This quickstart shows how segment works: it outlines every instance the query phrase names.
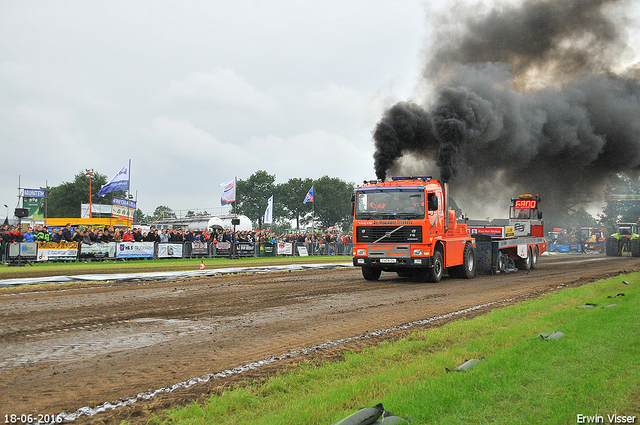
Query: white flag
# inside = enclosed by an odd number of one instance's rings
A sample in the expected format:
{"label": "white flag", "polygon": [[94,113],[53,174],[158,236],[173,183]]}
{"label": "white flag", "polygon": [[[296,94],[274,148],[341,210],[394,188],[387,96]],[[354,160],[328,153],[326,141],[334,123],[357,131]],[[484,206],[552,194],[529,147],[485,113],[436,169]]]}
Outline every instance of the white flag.
{"label": "white flag", "polygon": [[264,218],[264,222],[265,224],[272,223],[273,202],[273,195],[269,198],[267,207],[265,211]]}
{"label": "white flag", "polygon": [[221,205],[226,205],[236,201],[236,183],[235,179],[230,181],[226,182],[220,184],[219,187],[223,187],[223,193],[221,199]]}

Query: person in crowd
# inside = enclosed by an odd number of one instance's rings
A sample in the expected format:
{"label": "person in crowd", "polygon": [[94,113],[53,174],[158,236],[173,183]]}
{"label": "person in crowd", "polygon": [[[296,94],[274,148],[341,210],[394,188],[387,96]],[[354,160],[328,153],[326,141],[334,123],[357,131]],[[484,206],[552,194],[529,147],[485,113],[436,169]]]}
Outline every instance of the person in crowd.
{"label": "person in crowd", "polygon": [[26,232],[24,233],[23,237],[23,241],[26,242],[34,242],[35,240],[34,234],[33,233],[33,229],[32,227],[28,227]]}
{"label": "person in crowd", "polygon": [[113,240],[118,243],[122,241],[122,233],[120,229],[116,229],[113,234]]}
{"label": "person in crowd", "polygon": [[60,243],[65,241],[62,232],[63,232],[61,228],[54,228],[53,231],[51,238],[51,241],[56,243]]}
{"label": "person in crowd", "polygon": [[82,238],[81,243],[84,245],[93,245],[93,243],[92,241],[89,233],[90,233],[88,229],[85,229],[83,233],[82,231]]}
{"label": "person in crowd", "polygon": [[5,235],[8,231],[9,227],[8,224],[3,224],[0,228],[0,263],[4,264],[5,260],[5,254],[6,246]]}
{"label": "person in crowd", "polygon": [[139,242],[143,241],[143,237],[142,232],[140,228],[134,228],[133,231],[134,240],[135,242]]}
{"label": "person in crowd", "polygon": [[71,224],[69,223],[67,223],[62,231],[62,234],[65,242],[73,242],[73,237]]}
{"label": "person in crowd", "polygon": [[96,233],[95,234],[96,238],[95,242],[98,243],[105,243],[107,242],[107,238],[103,231],[104,230],[98,229]]}
{"label": "person in crowd", "polygon": [[135,237],[133,233],[130,229],[126,229],[128,230],[122,235],[122,241],[125,242],[133,242],[135,241]]}
{"label": "person in crowd", "polygon": [[87,225],[86,231],[87,231],[91,242],[94,243],[97,241],[97,235],[92,228],[93,227],[89,225],[88,227]]}
{"label": "person in crowd", "polygon": [[82,243],[83,237],[83,233],[79,228],[75,228],[74,231],[72,238],[72,240],[73,242]]}
{"label": "person in crowd", "polygon": [[161,243],[165,243],[169,242],[169,237],[167,229],[162,229],[162,230],[159,234],[159,238]]}

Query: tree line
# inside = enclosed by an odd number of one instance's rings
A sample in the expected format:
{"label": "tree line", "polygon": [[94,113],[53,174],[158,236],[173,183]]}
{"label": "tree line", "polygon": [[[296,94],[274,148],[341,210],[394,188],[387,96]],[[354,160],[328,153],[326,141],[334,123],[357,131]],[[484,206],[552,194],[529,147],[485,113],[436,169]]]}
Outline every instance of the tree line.
{"label": "tree line", "polygon": [[[269,197],[274,196],[273,211],[273,224],[269,227],[286,228],[290,227],[290,220],[298,228],[314,223],[323,228],[335,226],[344,229],[348,228],[351,222],[351,195],[354,189],[354,183],[348,183],[338,178],[325,176],[318,179],[304,178],[293,178],[283,183],[276,184],[276,176],[263,170],[258,170],[247,178],[237,180],[235,210],[237,214],[245,215],[251,219],[256,228],[264,228],[263,219]],[[66,217],[71,218],[80,217],[81,205],[89,203],[89,180],[91,177],[91,203],[111,205],[114,197],[126,198],[126,191],[111,192],[102,198],[97,196],[101,186],[107,183],[107,176],[96,172],[91,176],[81,170],[71,182],[64,182],[57,187],[44,188],[47,193],[47,218]],[[134,214],[134,223],[150,223],[160,218],[171,218],[176,216],[174,211],[166,205],[159,205],[152,213],[146,214],[138,208]],[[314,186],[314,202],[303,203],[306,193]],[[207,211],[188,211],[186,217],[209,215]]]}

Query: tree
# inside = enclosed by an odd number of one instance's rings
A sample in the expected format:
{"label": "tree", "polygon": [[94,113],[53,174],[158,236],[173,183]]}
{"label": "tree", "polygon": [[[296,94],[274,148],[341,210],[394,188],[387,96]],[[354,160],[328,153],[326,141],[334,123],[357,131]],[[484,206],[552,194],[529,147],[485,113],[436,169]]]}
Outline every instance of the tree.
{"label": "tree", "polygon": [[287,182],[277,186],[275,198],[278,200],[278,205],[280,205],[285,216],[288,219],[296,221],[296,229],[300,230],[300,222],[305,223],[307,218],[311,216],[312,212],[312,207],[310,203],[303,204],[305,196],[313,184],[313,180],[309,178],[302,179],[298,178],[291,178]]}
{"label": "tree", "polygon": [[337,178],[331,178],[325,175],[314,182],[315,219],[320,222],[321,226],[325,228],[335,226],[345,230],[352,223],[351,205],[351,197],[355,187],[355,183],[347,183]]}
{"label": "tree", "polygon": [[[75,177],[73,182],[64,182],[58,186],[50,188],[47,207],[49,217],[63,218],[62,217],[76,218],[80,217],[82,203],[89,204],[89,177],[85,171],[80,171]],[[94,172],[91,183],[91,203],[96,204],[104,204],[108,205],[112,204],[113,197],[124,197],[125,191],[119,191],[106,194],[104,197],[98,197],[97,195],[102,185],[106,184],[108,176]]]}
{"label": "tree", "polygon": [[150,221],[155,221],[161,218],[176,218],[176,215],[174,211],[170,208],[166,206],[162,205],[161,205],[157,207],[156,207],[153,214],[150,218]]}
{"label": "tree", "polygon": [[134,212],[133,217],[133,222],[137,224],[141,224],[141,223],[146,221],[146,217],[144,213],[140,209],[136,209]]}
{"label": "tree", "polygon": [[[607,227],[608,231],[616,231],[616,222],[636,222],[640,217],[640,201],[629,201],[607,200],[606,199],[602,214],[597,217],[601,225]],[[636,195],[640,194],[640,186],[637,179],[633,179],[623,174],[618,174],[617,179],[610,183],[606,187],[605,192],[609,194],[629,194]]]}
{"label": "tree", "polygon": [[[250,218],[253,222],[258,224],[257,228],[262,228],[262,223],[269,198],[274,195],[276,190],[275,181],[275,175],[269,175],[266,171],[260,170],[253,174],[246,180],[238,180],[236,188],[236,211]],[[280,206],[276,207],[276,202],[274,202],[273,220],[275,220],[283,214]]]}

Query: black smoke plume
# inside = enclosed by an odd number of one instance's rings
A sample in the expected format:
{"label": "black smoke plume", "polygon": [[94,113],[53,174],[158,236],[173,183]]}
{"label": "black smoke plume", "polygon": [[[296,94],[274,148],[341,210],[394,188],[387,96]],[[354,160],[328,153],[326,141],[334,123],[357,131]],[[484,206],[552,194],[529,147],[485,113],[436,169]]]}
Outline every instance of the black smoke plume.
{"label": "black smoke plume", "polygon": [[423,104],[400,102],[386,111],[373,132],[375,146],[374,167],[378,178],[385,179],[389,170],[398,168],[399,161],[406,154],[422,159],[426,167],[436,165],[440,180],[450,181],[467,192],[482,196],[487,186],[538,193],[557,200],[564,199],[601,183],[607,178],[621,172],[636,174],[640,171],[640,89],[637,68],[614,73],[618,58],[628,50],[611,11],[635,3],[612,0],[551,0],[547,1],[526,1],[521,5],[492,10],[481,16],[464,20],[464,27],[452,33],[449,26],[441,30],[425,67],[424,78],[435,87],[436,96],[425,99]]}

